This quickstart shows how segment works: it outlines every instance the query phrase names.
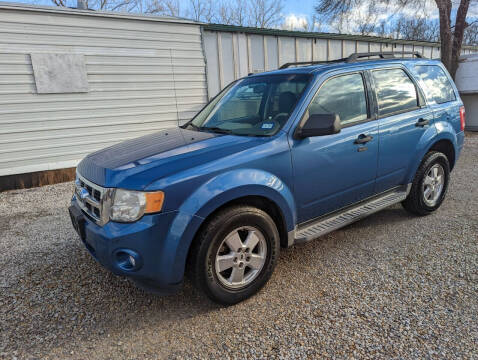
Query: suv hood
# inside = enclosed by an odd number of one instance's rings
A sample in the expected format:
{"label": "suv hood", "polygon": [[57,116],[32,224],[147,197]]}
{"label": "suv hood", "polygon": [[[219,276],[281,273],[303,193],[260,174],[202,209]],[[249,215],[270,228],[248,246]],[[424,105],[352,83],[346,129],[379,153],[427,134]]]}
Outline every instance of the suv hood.
{"label": "suv hood", "polygon": [[183,170],[197,166],[255,146],[264,142],[264,138],[228,135],[175,128],[161,131],[141,137],[125,141],[93,153],[84,158],[78,165],[77,170],[81,175],[90,181],[104,187],[119,187],[134,190],[142,190],[152,182]]}

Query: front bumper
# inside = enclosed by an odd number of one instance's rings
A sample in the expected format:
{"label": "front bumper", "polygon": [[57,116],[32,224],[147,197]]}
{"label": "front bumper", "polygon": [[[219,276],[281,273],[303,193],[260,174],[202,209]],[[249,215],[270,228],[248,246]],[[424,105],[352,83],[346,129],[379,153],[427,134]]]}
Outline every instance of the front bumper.
{"label": "front bumper", "polygon": [[[82,241],[89,252],[101,265],[118,275],[126,276],[132,279],[144,288],[162,293],[171,293],[178,289],[181,285],[184,272],[184,266],[188,249],[196,228],[195,224],[199,219],[193,216],[185,216],[176,211],[157,214],[148,215],[133,223],[119,223],[110,221],[102,227],[98,225],[81,210],[74,195],[70,208],[70,214],[80,214],[82,232],[76,227]],[[124,252],[137,254],[136,266],[128,269],[122,266],[121,256]],[[186,250],[182,246],[187,246]]]}

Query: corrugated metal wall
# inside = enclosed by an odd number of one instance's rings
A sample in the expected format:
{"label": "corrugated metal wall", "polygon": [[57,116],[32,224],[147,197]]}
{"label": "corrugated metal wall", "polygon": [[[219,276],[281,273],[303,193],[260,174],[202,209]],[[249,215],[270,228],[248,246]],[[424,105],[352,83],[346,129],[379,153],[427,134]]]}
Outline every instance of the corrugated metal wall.
{"label": "corrugated metal wall", "polygon": [[[176,126],[192,116],[207,100],[204,56],[202,50],[200,25],[190,22],[156,18],[109,15],[73,10],[56,10],[1,4],[0,9],[0,176],[5,175],[76,166],[77,162],[88,153],[120,141],[156,131],[163,128]],[[66,53],[83,54],[85,59],[89,89],[88,93],[52,94],[37,94],[31,61],[31,53]]]}
{"label": "corrugated metal wall", "polygon": [[[253,72],[261,72],[275,69],[288,62],[311,61],[332,60],[346,57],[354,52],[367,52],[390,51],[401,53],[405,51],[418,51],[428,58],[440,58],[440,50],[437,44],[414,41],[407,44],[404,40],[379,39],[381,38],[349,35],[327,34],[308,35],[304,33],[295,33],[286,31],[245,28],[219,25],[206,25],[203,34],[204,47],[207,64],[208,94],[210,98],[215,95],[230,82]],[[470,53],[471,49],[465,48],[462,53]]]}

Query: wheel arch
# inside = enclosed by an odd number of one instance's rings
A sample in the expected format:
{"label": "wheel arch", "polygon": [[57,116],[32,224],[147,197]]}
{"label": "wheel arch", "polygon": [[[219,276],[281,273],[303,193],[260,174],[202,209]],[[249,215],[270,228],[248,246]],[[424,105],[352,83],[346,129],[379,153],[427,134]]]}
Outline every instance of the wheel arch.
{"label": "wheel arch", "polygon": [[444,154],[447,158],[449,162],[450,166],[450,170],[452,170],[455,164],[455,158],[456,154],[455,149],[452,142],[448,139],[442,139],[437,141],[428,149],[427,153],[431,151],[438,151]]}
{"label": "wheel arch", "polygon": [[437,134],[439,135],[425,137],[421,140],[423,140],[416,150],[419,155],[416,159],[411,165],[408,172],[407,182],[409,183],[413,181],[415,174],[427,153],[431,151],[439,151],[445,154],[450,164],[450,170],[452,170],[456,162],[457,151],[456,144],[456,136],[449,132],[441,132]]}
{"label": "wheel arch", "polygon": [[214,217],[218,213],[226,208],[238,205],[251,206],[264,211],[271,217],[276,225],[279,232],[281,247],[288,247],[288,239],[287,234],[288,234],[286,222],[284,215],[279,205],[272,200],[264,196],[258,195],[246,195],[231,200],[214,209],[202,222],[197,232],[198,233],[206,226],[210,219]]}
{"label": "wheel arch", "polygon": [[257,169],[237,169],[226,173],[221,174],[198,187],[178,209],[178,215],[173,222],[167,237],[170,254],[176,254],[167,262],[173,262],[175,270],[175,278],[178,282],[182,278],[193,243],[210,218],[219,211],[229,206],[241,203],[242,204],[255,206],[263,210],[271,216],[278,228],[280,236],[280,242],[282,246],[288,246],[288,235],[294,228],[296,221],[295,203],[292,194],[287,185],[274,175]]}

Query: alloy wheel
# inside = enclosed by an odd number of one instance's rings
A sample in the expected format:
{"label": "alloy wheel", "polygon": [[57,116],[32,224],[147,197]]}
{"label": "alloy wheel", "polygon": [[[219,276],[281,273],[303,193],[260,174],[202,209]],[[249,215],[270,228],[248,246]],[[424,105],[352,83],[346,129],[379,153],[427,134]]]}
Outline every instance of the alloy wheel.
{"label": "alloy wheel", "polygon": [[244,288],[254,281],[260,273],[266,261],[267,253],[267,244],[264,236],[261,231],[254,227],[248,226],[244,226],[234,230],[227,235],[219,247],[215,260],[215,273],[221,284],[227,288],[236,289]]}

